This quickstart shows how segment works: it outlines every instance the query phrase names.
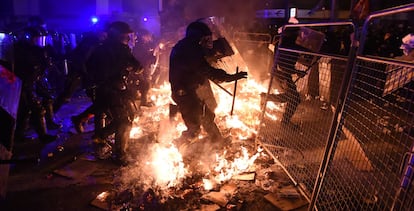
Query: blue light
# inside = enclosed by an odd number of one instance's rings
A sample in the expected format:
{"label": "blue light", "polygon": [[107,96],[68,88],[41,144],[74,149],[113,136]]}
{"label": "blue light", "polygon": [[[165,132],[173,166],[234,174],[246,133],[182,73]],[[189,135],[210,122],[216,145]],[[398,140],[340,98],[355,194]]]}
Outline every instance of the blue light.
{"label": "blue light", "polygon": [[95,24],[98,22],[98,18],[96,17],[92,17],[91,20],[92,23]]}
{"label": "blue light", "polygon": [[143,19],[144,22],[147,22],[148,20],[147,16],[146,18],[145,16]]}

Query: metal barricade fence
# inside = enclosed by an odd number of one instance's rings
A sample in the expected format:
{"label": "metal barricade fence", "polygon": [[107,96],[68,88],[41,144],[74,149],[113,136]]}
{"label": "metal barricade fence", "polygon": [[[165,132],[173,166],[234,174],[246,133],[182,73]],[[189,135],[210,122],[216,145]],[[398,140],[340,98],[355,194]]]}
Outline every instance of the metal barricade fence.
{"label": "metal barricade fence", "polygon": [[350,23],[327,23],[288,25],[284,28],[275,56],[268,92],[262,94],[263,111],[257,141],[283,168],[309,201],[309,210],[414,210],[413,168],[414,164],[414,111],[414,70],[413,57],[396,55],[397,51],[387,54],[379,46],[386,47],[384,39],[369,45],[373,38],[378,37],[376,33],[387,32],[399,38],[387,43],[400,42],[405,32],[393,30],[392,26],[399,26],[404,23],[410,23],[410,17],[414,17],[414,4],[409,4],[371,14],[363,25],[358,53],[349,38],[351,33],[359,34]]}
{"label": "metal barricade fence", "polygon": [[298,24],[284,26],[275,55],[268,92],[261,94],[263,109],[257,141],[285,170],[292,180],[302,191],[305,197],[310,201],[320,166],[324,158],[327,143],[336,112],[338,97],[345,74],[349,68],[348,62],[351,56],[350,45],[350,34],[354,29],[352,22],[336,22],[332,23]]}
{"label": "metal barricade fence", "polygon": [[246,64],[249,69],[249,74],[258,81],[268,78],[268,72],[270,67],[273,60],[273,49],[269,49],[269,46],[272,42],[272,35],[264,33],[240,32],[234,32],[232,36],[234,43],[244,60]]}
{"label": "metal barricade fence", "polygon": [[332,127],[333,140],[328,140],[324,157],[326,161],[321,164],[311,201],[310,209],[326,210],[414,210],[413,178],[414,152],[413,114],[414,88],[413,78],[414,67],[413,60],[406,61],[407,57],[401,56],[395,56],[389,59],[390,54],[384,54],[383,50],[372,50],[384,44],[380,42],[370,46],[373,37],[378,37],[378,33],[389,33],[397,38],[387,44],[389,45],[397,43],[397,51],[401,43],[401,39],[409,30],[404,33],[394,30],[392,26],[399,26],[407,22],[414,14],[414,4],[409,4],[374,13],[368,17],[362,29],[360,44],[352,72],[352,77],[348,85],[348,89],[344,96],[344,102],[337,127]]}

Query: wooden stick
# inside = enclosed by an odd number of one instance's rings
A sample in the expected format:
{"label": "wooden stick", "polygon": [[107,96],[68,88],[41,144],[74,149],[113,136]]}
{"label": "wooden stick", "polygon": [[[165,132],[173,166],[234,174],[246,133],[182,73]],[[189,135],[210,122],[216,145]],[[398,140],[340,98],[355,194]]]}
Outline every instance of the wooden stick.
{"label": "wooden stick", "polygon": [[[230,113],[232,117],[233,114],[234,107],[236,95],[237,85],[237,81],[239,80],[235,80],[234,86],[233,97],[231,111]],[[236,70],[236,75],[239,71],[239,69],[237,65]]]}

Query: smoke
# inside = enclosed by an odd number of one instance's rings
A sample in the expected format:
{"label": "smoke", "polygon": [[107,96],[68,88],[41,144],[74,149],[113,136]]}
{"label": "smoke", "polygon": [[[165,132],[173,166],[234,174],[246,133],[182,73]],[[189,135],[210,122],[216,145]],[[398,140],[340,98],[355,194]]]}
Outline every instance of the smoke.
{"label": "smoke", "polygon": [[[176,22],[177,25],[171,26],[172,27],[168,29],[173,31],[177,29],[179,24],[183,26],[187,24],[200,18],[203,18],[213,16],[221,17],[225,19],[226,24],[232,27],[238,27],[247,28],[251,26],[254,18],[257,5],[256,1],[252,0],[247,0],[242,2],[237,0],[208,1],[201,0],[185,1],[185,3],[173,0],[167,0],[165,3],[164,10],[162,14],[165,16],[165,20],[169,20],[169,22]],[[169,23],[165,23],[168,25]]]}
{"label": "smoke", "polygon": [[188,140],[179,140],[182,131],[186,129],[179,114],[174,118],[169,118],[170,90],[168,86],[164,86],[159,89],[151,89],[150,94],[157,97],[154,107],[145,107],[134,121],[134,124],[127,150],[129,165],[120,168],[117,174],[115,183],[119,193],[128,190],[134,190],[134,192],[144,192],[149,189],[156,190],[159,196],[169,196],[171,190],[180,189],[183,185],[185,179],[190,178],[194,175],[206,174],[214,162],[214,156],[209,149],[207,142],[199,141],[188,144]]}

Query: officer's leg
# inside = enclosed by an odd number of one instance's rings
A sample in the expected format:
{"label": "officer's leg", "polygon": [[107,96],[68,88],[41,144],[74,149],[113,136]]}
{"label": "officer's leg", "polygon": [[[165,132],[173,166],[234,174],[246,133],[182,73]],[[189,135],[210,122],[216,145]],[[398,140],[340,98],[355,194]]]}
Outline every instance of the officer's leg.
{"label": "officer's leg", "polygon": [[115,156],[115,159],[121,162],[121,164],[126,164],[127,160],[127,150],[130,132],[132,127],[131,123],[127,121],[128,122],[121,122],[115,134],[115,147],[113,152]]}
{"label": "officer's leg", "polygon": [[188,137],[191,138],[197,137],[200,132],[200,126],[201,124],[200,119],[202,114],[201,110],[202,110],[199,106],[195,106],[191,107],[189,105],[185,105],[184,109],[183,106],[179,104],[179,109],[184,122],[187,128],[187,130],[183,132],[183,135]]}
{"label": "officer's leg", "polygon": [[205,106],[204,107],[204,111],[203,115],[201,119],[201,123],[203,127],[206,131],[210,137],[212,141],[221,141],[223,138],[221,134],[219,129],[215,123],[214,118],[215,120],[215,116],[214,112],[207,108],[209,107]]}
{"label": "officer's leg", "polygon": [[29,124],[28,123],[30,116],[30,112],[29,105],[27,101],[26,94],[23,92],[22,91],[20,98],[19,105],[18,109],[16,122],[15,137],[15,141],[23,141],[24,139],[26,128],[27,128]]}
{"label": "officer's leg", "polygon": [[34,105],[33,105],[31,110],[32,112],[31,119],[34,128],[39,137],[39,140],[43,142],[49,142],[54,141],[57,137],[58,136],[50,135],[48,133],[46,123],[45,114],[46,112],[44,108],[39,103]]}
{"label": "officer's leg", "polygon": [[44,101],[44,105],[46,112],[46,114],[45,115],[48,129],[58,129],[62,127],[62,125],[58,123],[56,123],[55,115],[54,110],[53,99],[47,99],[45,100]]}
{"label": "officer's leg", "polygon": [[286,94],[289,99],[287,101],[286,108],[284,114],[283,113],[282,123],[291,123],[290,121],[296,110],[300,102],[300,95],[296,88],[296,85],[292,82],[293,83],[289,83],[289,85],[286,91],[288,92]]}
{"label": "officer's leg", "polygon": [[201,121],[201,117],[203,110],[203,108],[200,102],[197,98],[186,96],[180,96],[182,97],[178,97],[174,98],[174,100],[177,104],[183,120],[187,128],[187,130],[183,132],[183,136],[191,138],[197,137],[200,131]]}

